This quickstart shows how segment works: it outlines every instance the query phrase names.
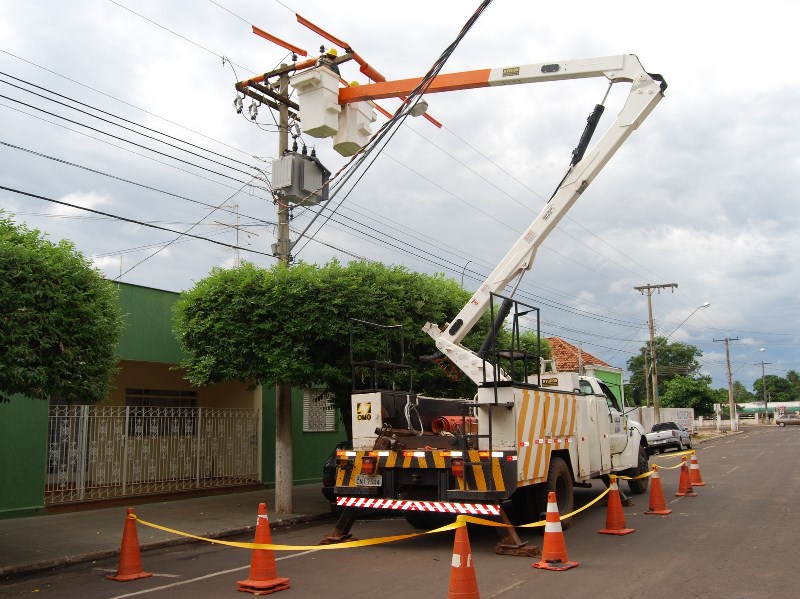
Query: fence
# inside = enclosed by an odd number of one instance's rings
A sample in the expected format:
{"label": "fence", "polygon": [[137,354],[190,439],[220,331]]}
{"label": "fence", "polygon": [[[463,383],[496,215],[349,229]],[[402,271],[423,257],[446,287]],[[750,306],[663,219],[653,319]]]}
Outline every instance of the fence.
{"label": "fence", "polygon": [[45,498],[46,505],[253,483],[259,481],[258,462],[259,414],[257,410],[245,409],[74,406],[50,407]]}

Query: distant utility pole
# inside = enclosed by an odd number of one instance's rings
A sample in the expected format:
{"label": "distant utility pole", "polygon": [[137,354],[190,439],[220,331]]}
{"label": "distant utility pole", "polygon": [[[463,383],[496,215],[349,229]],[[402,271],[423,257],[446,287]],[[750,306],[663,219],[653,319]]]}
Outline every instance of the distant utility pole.
{"label": "distant utility pole", "polygon": [[765,412],[765,422],[767,423],[769,422],[768,409],[768,397],[765,382],[765,365],[772,364],[762,361],[761,360],[762,378],[762,390]]}
{"label": "distant utility pole", "polygon": [[730,418],[730,428],[731,432],[738,431],[738,423],[735,418],[736,414],[733,391],[732,378],[730,361],[729,344],[730,341],[738,341],[739,337],[733,338],[727,337],[723,339],[713,339],[714,342],[724,342],[725,344],[727,371],[728,391]]}
{"label": "distant utility pole", "polygon": [[658,393],[658,383],[657,362],[653,315],[652,308],[652,291],[667,288],[673,289],[678,287],[678,284],[672,283],[668,284],[652,285],[648,284],[643,286],[634,287],[635,290],[647,295],[648,301],[648,309],[651,359],[651,384],[653,397],[654,417],[654,423],[660,423],[660,403]]}

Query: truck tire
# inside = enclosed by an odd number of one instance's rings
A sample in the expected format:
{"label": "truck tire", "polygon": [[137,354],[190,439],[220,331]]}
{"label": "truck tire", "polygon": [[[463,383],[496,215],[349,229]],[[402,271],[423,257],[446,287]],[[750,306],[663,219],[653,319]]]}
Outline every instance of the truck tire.
{"label": "truck tire", "polygon": [[[572,474],[566,461],[560,457],[552,457],[549,465],[547,482],[535,485],[535,503],[537,511],[538,519],[544,519],[547,509],[548,492],[555,492],[560,515],[571,513],[574,509],[574,495]],[[572,518],[561,519],[562,530],[568,529],[572,524]]]}
{"label": "truck tire", "polygon": [[[638,462],[636,470],[629,471],[631,476],[638,476],[649,471],[648,454],[646,449],[644,446],[640,446],[638,454]],[[633,480],[628,480],[628,485],[629,489],[632,494],[643,494],[647,491],[649,484],[649,477]]]}

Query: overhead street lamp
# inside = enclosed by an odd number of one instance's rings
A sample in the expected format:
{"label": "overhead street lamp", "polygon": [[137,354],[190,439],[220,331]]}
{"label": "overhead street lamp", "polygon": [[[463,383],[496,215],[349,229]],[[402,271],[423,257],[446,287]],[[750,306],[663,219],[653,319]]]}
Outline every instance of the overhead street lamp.
{"label": "overhead street lamp", "polygon": [[699,306],[692,311],[671,333],[669,333],[665,339],[665,342],[682,326],[698,311],[703,308],[707,308],[711,305],[709,302],[705,302]]}
{"label": "overhead street lamp", "polygon": [[[651,351],[652,361],[651,366],[652,370],[651,372],[653,392],[654,420],[656,423],[660,422],[660,403],[658,400],[658,385],[657,362],[657,348],[653,337],[652,316],[652,312],[650,313],[651,325]],[[703,308],[707,308],[712,304],[705,302],[693,310],[683,321],[664,338],[664,344],[666,344],[670,337],[698,311]]]}
{"label": "overhead street lamp", "polygon": [[716,341],[724,341],[726,348],[727,373],[728,383],[729,408],[730,416],[730,428],[731,432],[738,431],[738,423],[736,411],[736,406],[734,401],[732,376],[751,360],[757,353],[765,351],[765,348],[761,348],[757,350],[745,360],[745,362],[732,372],[730,365],[729,340],[738,340],[738,338],[726,338],[723,340],[713,340]]}

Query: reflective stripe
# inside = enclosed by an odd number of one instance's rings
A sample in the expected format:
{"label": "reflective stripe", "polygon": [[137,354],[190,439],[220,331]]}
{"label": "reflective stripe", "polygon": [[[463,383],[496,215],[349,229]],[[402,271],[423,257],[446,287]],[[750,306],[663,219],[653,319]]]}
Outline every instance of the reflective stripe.
{"label": "reflective stripe", "polygon": [[449,502],[438,502],[382,499],[357,497],[337,497],[337,506],[364,508],[421,511],[456,514],[483,515],[500,515],[500,509],[498,505],[486,504],[465,504]]}
{"label": "reflective stripe", "polygon": [[545,533],[549,532],[552,533],[556,532],[557,533],[562,532],[562,529],[560,521],[558,522],[546,522],[544,530]]}

